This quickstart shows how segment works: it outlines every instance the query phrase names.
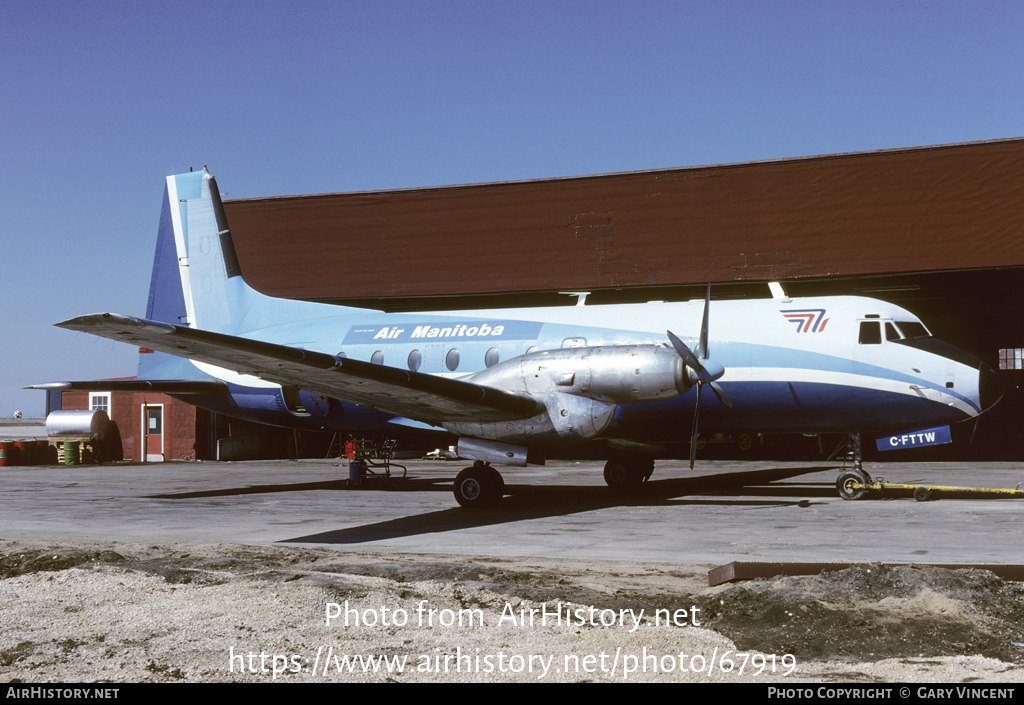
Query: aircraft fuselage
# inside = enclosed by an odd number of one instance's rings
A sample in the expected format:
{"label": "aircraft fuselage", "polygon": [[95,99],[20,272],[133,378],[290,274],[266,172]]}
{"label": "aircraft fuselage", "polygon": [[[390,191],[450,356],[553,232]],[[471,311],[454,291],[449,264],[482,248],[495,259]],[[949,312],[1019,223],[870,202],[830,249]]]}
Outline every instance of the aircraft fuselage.
{"label": "aircraft fuselage", "polygon": [[[981,378],[995,374],[975,358],[930,337],[918,318],[901,307],[870,298],[845,296],[788,300],[767,299],[711,302],[710,344],[716,361],[726,369],[720,383],[734,402],[732,410],[715,403],[702,406],[702,428],[794,432],[876,431],[965,420],[988,408]],[[520,356],[571,348],[606,348],[612,346],[667,346],[666,329],[674,329],[693,348],[697,339],[684,334],[699,330],[703,300],[691,302],[400,314],[368,313],[330,316],[332,306],[323,306],[324,317],[260,328],[244,337],[446,377],[485,383],[490,372]],[[320,399],[303,391],[300,404],[291,403],[278,385],[200,363],[195,376],[215,376],[231,383],[231,399],[189,397],[189,401],[224,413],[278,425],[329,430],[381,429],[392,416],[355,405]],[[678,441],[693,412],[693,390],[658,400],[619,403],[602,435],[656,442]],[[640,380],[650,371],[640,366],[624,370]]]}

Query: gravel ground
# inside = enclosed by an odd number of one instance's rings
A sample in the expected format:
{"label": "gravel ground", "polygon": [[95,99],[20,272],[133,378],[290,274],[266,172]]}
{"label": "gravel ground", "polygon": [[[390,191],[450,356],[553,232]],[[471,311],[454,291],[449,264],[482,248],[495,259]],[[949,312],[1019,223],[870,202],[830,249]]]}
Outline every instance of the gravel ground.
{"label": "gravel ground", "polygon": [[1018,682],[1024,679],[1024,652],[1014,645],[1024,640],[1024,588],[982,571],[864,565],[820,576],[757,581],[707,588],[708,565],[662,567],[583,561],[513,560],[233,545],[154,545],[0,541],[0,676],[10,682],[502,681],[713,681],[886,683],[891,682]]}

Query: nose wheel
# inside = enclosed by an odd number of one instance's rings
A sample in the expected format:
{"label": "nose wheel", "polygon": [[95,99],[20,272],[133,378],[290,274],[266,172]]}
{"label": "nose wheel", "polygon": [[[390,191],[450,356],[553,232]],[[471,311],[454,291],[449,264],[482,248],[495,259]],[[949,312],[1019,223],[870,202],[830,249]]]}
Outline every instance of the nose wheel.
{"label": "nose wheel", "polygon": [[852,500],[860,499],[865,496],[870,479],[864,471],[853,470],[849,470],[841,473],[837,479],[836,486],[839,494],[843,499]]}
{"label": "nose wheel", "polygon": [[846,453],[846,459],[852,461],[853,469],[845,470],[837,477],[836,486],[839,494],[843,499],[852,500],[860,499],[865,496],[872,481],[871,477],[863,468],[863,454],[860,433],[850,433],[844,444],[839,445],[841,449],[845,443]]}
{"label": "nose wheel", "polygon": [[504,481],[499,472],[489,465],[478,462],[474,466],[466,468],[459,473],[454,482],[453,493],[456,500],[461,506],[468,508],[478,508],[493,507],[499,503],[504,493]]}

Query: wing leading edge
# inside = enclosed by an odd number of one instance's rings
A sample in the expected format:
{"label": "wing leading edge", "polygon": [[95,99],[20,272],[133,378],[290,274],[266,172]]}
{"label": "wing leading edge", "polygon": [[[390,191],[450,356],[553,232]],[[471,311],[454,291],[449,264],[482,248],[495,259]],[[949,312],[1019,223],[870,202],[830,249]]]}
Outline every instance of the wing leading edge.
{"label": "wing leading edge", "polygon": [[97,381],[68,381],[47,383],[25,387],[27,389],[70,391],[148,392],[162,393],[176,395],[201,395],[225,393],[230,389],[225,382],[217,380],[99,380]]}
{"label": "wing leading edge", "polygon": [[292,386],[438,426],[443,421],[503,421],[528,418],[540,412],[543,407],[531,398],[476,384],[354,360],[302,349],[116,314],[102,313],[78,317],[56,324],[62,328],[89,333],[228,369],[282,385]]}

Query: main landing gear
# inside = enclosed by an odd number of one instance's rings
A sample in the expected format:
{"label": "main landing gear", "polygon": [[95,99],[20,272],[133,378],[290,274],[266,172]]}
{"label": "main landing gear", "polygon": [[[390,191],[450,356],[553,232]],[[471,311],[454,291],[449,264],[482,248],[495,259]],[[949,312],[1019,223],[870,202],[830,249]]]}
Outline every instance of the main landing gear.
{"label": "main landing gear", "polygon": [[635,490],[650,478],[654,470],[654,459],[648,456],[637,454],[620,454],[609,459],[604,468],[604,479],[610,488],[621,490]]}
{"label": "main landing gear", "polygon": [[456,501],[462,506],[468,508],[475,508],[492,507],[498,504],[504,493],[504,482],[500,473],[491,466],[477,460],[472,467],[466,468],[459,473],[455,480],[453,491]]}

